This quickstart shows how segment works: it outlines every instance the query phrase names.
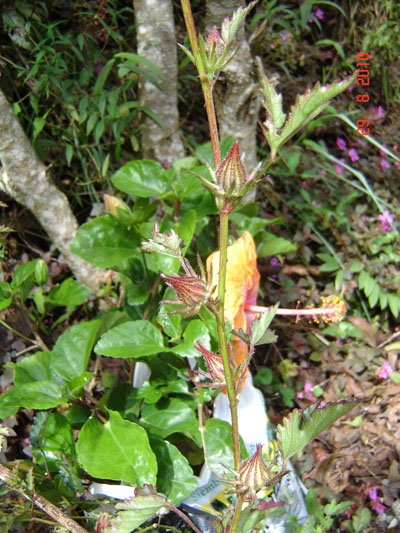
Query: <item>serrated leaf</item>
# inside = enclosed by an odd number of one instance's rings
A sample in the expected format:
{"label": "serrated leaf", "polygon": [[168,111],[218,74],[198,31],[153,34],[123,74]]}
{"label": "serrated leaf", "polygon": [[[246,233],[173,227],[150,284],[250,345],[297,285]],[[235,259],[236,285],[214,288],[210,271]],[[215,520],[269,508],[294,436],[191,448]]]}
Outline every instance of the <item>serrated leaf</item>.
{"label": "serrated leaf", "polygon": [[250,340],[253,345],[259,345],[274,342],[276,342],[276,337],[268,328],[272,321],[274,317],[279,306],[277,303],[276,305],[265,312],[261,313],[259,317],[253,320],[250,327],[251,331]]}
{"label": "serrated leaf", "polygon": [[249,4],[246,8],[241,7],[234,12],[231,18],[227,17],[223,20],[221,27],[221,37],[225,43],[230,43],[235,36],[239,26],[243,21],[247,14],[257,2],[259,0],[255,0]]}
{"label": "serrated leaf", "polygon": [[159,353],[168,350],[164,345],[162,334],[151,322],[144,320],[139,320],[135,321],[131,321],[120,324],[105,333],[100,339],[96,345],[95,352],[101,355],[112,357],[128,358],[133,357],[141,357]]}
{"label": "serrated leaf", "polygon": [[130,533],[145,522],[154,516],[164,505],[164,498],[160,495],[148,494],[150,495],[139,496],[135,497],[128,501],[116,503],[117,515],[111,519],[108,526],[104,529],[104,533]]}
{"label": "serrated leaf", "polygon": [[264,72],[262,66],[261,61],[259,61],[259,72],[262,89],[261,90],[264,99],[263,101],[263,105],[266,111],[266,119],[263,124],[265,128],[264,133],[270,146],[272,147],[277,137],[279,137],[279,131],[282,127],[285,121],[286,116],[283,112],[282,103],[282,95],[276,91],[274,86],[270,81]]}
{"label": "serrated leaf", "polygon": [[77,443],[78,458],[83,468],[91,475],[98,478],[122,481],[141,486],[146,483],[156,484],[157,464],[155,455],[150,446],[146,431],[137,424],[123,419],[118,412],[109,411],[109,420],[103,424],[99,419],[92,417],[85,423],[80,432]]}
{"label": "serrated leaf", "polygon": [[324,407],[318,407],[318,403],[313,405],[301,412],[296,409],[283,421],[283,425],[279,425],[277,429],[277,438],[284,458],[287,460],[298,452],[318,435],[326,429],[342,416],[359,404],[359,402],[354,400],[347,400],[329,404]]}

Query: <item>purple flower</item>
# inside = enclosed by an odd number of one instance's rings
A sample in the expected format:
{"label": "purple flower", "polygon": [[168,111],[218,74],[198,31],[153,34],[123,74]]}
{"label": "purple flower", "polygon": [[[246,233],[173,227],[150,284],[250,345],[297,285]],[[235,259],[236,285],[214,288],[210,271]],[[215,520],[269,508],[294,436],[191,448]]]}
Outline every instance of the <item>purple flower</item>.
{"label": "purple flower", "polygon": [[386,161],[386,159],[382,157],[380,164],[380,165],[384,171],[385,170],[389,168],[390,168],[390,164]]}
{"label": "purple flower", "polygon": [[[393,369],[388,361],[385,361],[380,368],[377,369],[376,374],[380,379],[387,379],[393,373]],[[369,489],[369,491],[371,490],[373,489]]]}
{"label": "purple flower", "polygon": [[347,150],[347,146],[345,140],[343,138],[339,137],[337,137],[336,143],[338,148],[342,151],[346,151]]}
{"label": "purple flower", "polygon": [[286,33],[280,33],[280,38],[281,36],[282,40],[286,41],[287,40],[287,36]]}
{"label": "purple flower", "polygon": [[270,260],[270,265],[273,266],[280,266],[281,264],[278,258],[276,257],[272,257]]}
{"label": "purple flower", "polygon": [[311,383],[309,382],[305,382],[303,391],[297,393],[297,397],[300,399],[306,399],[310,401],[314,400],[313,387]]}
{"label": "purple flower", "polygon": [[324,17],[324,12],[321,8],[317,8],[314,13],[317,18],[322,21],[323,19],[324,21],[325,15]]}
{"label": "purple flower", "polygon": [[[341,165],[337,163],[333,163],[333,165],[335,169],[338,174],[342,174],[344,167]],[[339,161],[343,162],[345,161],[344,158],[340,158]]]}
{"label": "purple flower", "polygon": [[359,160],[359,157],[355,149],[353,148],[352,148],[348,151],[348,155],[351,160],[353,163]]}
{"label": "purple flower", "polygon": [[313,19],[310,15],[310,17],[308,17],[308,21],[309,23],[313,23]]}
{"label": "purple flower", "polygon": [[372,503],[372,509],[376,511],[378,514],[382,514],[385,510],[385,506],[381,503],[381,499],[382,498],[377,495],[377,490],[381,487],[377,486],[373,486],[375,487],[368,488],[367,492],[370,499]]}

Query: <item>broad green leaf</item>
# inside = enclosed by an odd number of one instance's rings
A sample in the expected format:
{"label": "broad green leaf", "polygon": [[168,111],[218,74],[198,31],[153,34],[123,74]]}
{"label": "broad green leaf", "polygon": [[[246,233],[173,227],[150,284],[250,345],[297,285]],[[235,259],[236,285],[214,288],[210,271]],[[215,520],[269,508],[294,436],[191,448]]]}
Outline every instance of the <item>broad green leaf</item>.
{"label": "broad green leaf", "polygon": [[172,348],[173,352],[180,355],[184,357],[199,357],[200,353],[196,350],[194,346],[197,339],[201,342],[205,348],[210,349],[210,338],[208,330],[205,324],[199,319],[195,319],[190,321],[183,334],[184,342]]}
{"label": "broad green leaf", "polygon": [[[270,338],[273,333],[268,330],[268,328],[272,321],[274,317],[279,306],[279,304],[277,304],[265,312],[260,314],[258,318],[254,319],[250,326],[251,332],[250,340],[253,345],[259,345],[271,342]],[[267,332],[267,338],[265,335]]]}
{"label": "broad green leaf", "polygon": [[[175,341],[181,338],[182,331],[181,323],[182,321],[182,314],[169,314],[169,311],[175,310],[173,309],[177,307],[167,304],[162,304],[158,313],[157,318],[158,323],[161,325],[164,331],[171,339]],[[172,289],[168,288],[168,290],[163,299],[174,299],[174,293]]]}
{"label": "broad green leaf", "polygon": [[180,238],[184,241],[185,245],[183,251],[184,255],[192,240],[195,229],[196,219],[196,212],[193,210],[189,210],[182,219],[177,226],[177,232]]}
{"label": "broad green leaf", "polygon": [[29,263],[24,263],[18,266],[15,270],[13,276],[12,282],[12,286],[16,288],[20,287],[23,283],[25,281],[32,275],[35,269],[36,263],[38,262],[38,258],[34,260],[27,262]]}
{"label": "broad green leaf", "polygon": [[142,320],[126,322],[115,327],[105,333],[100,339],[95,348],[96,353],[110,357],[114,357],[125,358],[146,356],[159,353],[168,349],[164,347],[163,337],[161,333],[151,322]]}
{"label": "broad green leaf", "polygon": [[153,196],[161,196],[168,191],[168,184],[163,167],[157,162],[150,160],[135,160],[127,163],[120,168],[111,178],[113,185],[120,190],[126,193],[144,198],[149,198]]}
{"label": "broad green leaf", "polygon": [[39,351],[32,355],[25,357],[14,366],[14,384],[16,386],[37,381],[47,380],[52,381],[55,377],[51,364],[52,353],[48,351]]}
{"label": "broad green leaf", "polygon": [[78,458],[83,468],[92,476],[98,478],[122,481],[141,486],[146,483],[155,485],[157,470],[156,457],[151,449],[146,431],[135,423],[122,419],[118,412],[108,410],[109,420],[103,424],[99,419],[92,417],[85,423],[80,432],[77,443],[77,450]]}
{"label": "broad green leaf", "polygon": [[257,254],[259,257],[268,256],[274,256],[285,253],[296,251],[297,245],[288,240],[281,237],[277,237],[272,234],[268,232],[262,232],[263,238],[261,242],[257,247]]}
{"label": "broad green leaf", "polygon": [[4,419],[11,415],[15,414],[20,408],[39,409],[47,409],[56,407],[61,404],[66,403],[67,399],[63,392],[63,389],[57,384],[51,381],[45,380],[41,380],[12,387],[3,392],[0,398],[0,418]]}
{"label": "broad green leaf", "polygon": [[298,452],[318,435],[326,429],[342,416],[359,404],[359,402],[354,400],[347,400],[328,404],[324,407],[319,407],[315,404],[309,407],[302,412],[296,409],[286,418],[283,421],[283,425],[279,425],[277,431],[277,437],[283,456],[287,460]]}
{"label": "broad green leaf", "polygon": [[81,376],[86,369],[90,354],[92,350],[99,328],[101,324],[101,320],[97,319],[92,321],[79,323],[66,330],[58,339],[52,351],[52,367],[57,374],[70,381],[75,378]]}
{"label": "broad green leaf", "polygon": [[33,121],[33,139],[34,141],[43,129],[46,124],[46,121],[44,117],[35,117]]}
{"label": "broad green leaf", "polygon": [[12,293],[11,288],[9,283],[2,281],[4,282],[0,282],[0,311],[10,306],[12,302]]}
{"label": "broad green leaf", "polygon": [[[223,466],[226,465],[232,468],[234,467],[232,437],[232,427],[228,422],[212,418],[206,421],[204,428],[204,435],[205,457],[206,463],[209,469],[219,476],[221,476],[229,471]],[[243,458],[246,458],[248,455],[242,441],[241,442],[241,453]]]}
{"label": "broad green leaf", "polygon": [[42,411],[36,415],[35,420],[30,433],[30,442],[32,445],[32,450],[34,457],[39,465],[50,470],[50,472],[58,472],[60,464],[63,460],[63,456],[67,456],[71,461],[75,454],[75,445],[73,432],[70,424],[64,416],[56,412],[46,412]]}
{"label": "broad green leaf", "polygon": [[137,284],[133,283],[129,283],[126,288],[126,300],[129,305],[133,306],[142,304],[146,302],[149,296],[149,292],[147,288],[142,285]]}
{"label": "broad green leaf", "polygon": [[389,307],[394,317],[397,318],[400,308],[400,298],[393,294],[387,294],[387,295]]}
{"label": "broad green leaf", "polygon": [[144,405],[142,409],[142,416],[141,420],[151,426],[151,432],[163,438],[175,433],[183,433],[194,440],[201,447],[201,438],[197,418],[193,410],[189,407],[187,403],[180,399],[176,398],[170,398],[168,399],[162,399],[156,404],[152,404]]}
{"label": "broad green leaf", "polygon": [[176,505],[191,494],[199,485],[187,460],[175,446],[169,442],[156,438],[150,438],[150,444],[156,456],[158,465],[157,484],[157,489],[161,492],[166,495],[169,501]]}
{"label": "broad green leaf", "polygon": [[71,277],[65,280],[57,287],[51,290],[48,297],[51,301],[57,303],[61,305],[69,306],[80,305],[88,298],[91,293],[91,291],[87,286]]}
{"label": "broad green leaf", "polygon": [[165,499],[160,495],[150,495],[139,496],[127,501],[121,502],[116,504],[117,511],[117,515],[110,520],[110,526],[108,526],[104,529],[104,533],[130,533],[148,520],[155,516],[156,514],[164,505]]}
{"label": "broad green leaf", "polygon": [[140,243],[140,236],[133,230],[129,230],[114,217],[110,215],[106,215],[95,219],[83,225],[77,232],[70,246],[71,251],[76,255],[99,267],[106,268],[110,268],[120,263],[126,259],[133,257],[138,253],[138,247]]}

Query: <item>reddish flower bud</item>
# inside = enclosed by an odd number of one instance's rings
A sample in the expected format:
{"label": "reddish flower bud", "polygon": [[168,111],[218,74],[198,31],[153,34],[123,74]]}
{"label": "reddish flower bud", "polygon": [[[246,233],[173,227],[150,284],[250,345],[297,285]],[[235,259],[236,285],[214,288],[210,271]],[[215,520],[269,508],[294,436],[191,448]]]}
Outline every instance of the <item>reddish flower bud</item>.
{"label": "reddish flower bud", "polygon": [[216,179],[217,183],[227,195],[234,193],[239,194],[246,183],[247,179],[246,173],[240,157],[238,141],[236,141],[228,154],[222,162],[216,173]]}
{"label": "reddish flower bud", "polygon": [[209,57],[213,54],[215,54],[217,58],[221,55],[222,51],[221,46],[221,38],[219,35],[217,28],[214,26],[211,31],[205,43],[205,48],[206,52]]}
{"label": "reddish flower bud", "polygon": [[197,339],[197,344],[195,347],[203,356],[205,360],[206,365],[210,373],[212,379],[217,382],[224,383],[226,379],[224,370],[222,357],[219,355],[209,351]]}
{"label": "reddish flower bud", "polygon": [[261,489],[268,481],[271,477],[270,473],[262,457],[262,445],[257,443],[256,451],[250,458],[242,462],[239,471],[239,477],[242,484],[249,489],[255,492]]}
{"label": "reddish flower bud", "polygon": [[178,299],[177,301],[165,301],[165,303],[172,303],[185,305],[185,308],[175,312],[185,312],[190,311],[190,315],[197,313],[202,304],[206,304],[209,299],[209,294],[207,282],[201,278],[194,276],[172,276],[161,274],[161,276],[165,281],[167,285],[174,289]]}

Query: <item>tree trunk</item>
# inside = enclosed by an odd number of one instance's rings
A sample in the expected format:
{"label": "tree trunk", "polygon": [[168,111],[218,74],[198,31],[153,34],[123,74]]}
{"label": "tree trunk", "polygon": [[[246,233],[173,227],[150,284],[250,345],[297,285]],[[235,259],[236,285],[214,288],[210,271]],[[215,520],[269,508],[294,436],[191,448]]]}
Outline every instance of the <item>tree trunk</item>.
{"label": "tree trunk", "polygon": [[[236,40],[237,52],[233,58],[220,75],[214,90],[216,108],[221,140],[231,135],[239,142],[240,151],[244,156],[244,166],[249,173],[257,165],[256,146],[256,131],[260,102],[258,84],[253,81],[254,69],[249,45],[246,39],[244,25],[238,29]],[[206,24],[206,35],[215,26],[219,29],[224,18],[231,17],[234,11],[246,4],[241,0],[207,0],[205,26]]]}
{"label": "tree trunk", "polygon": [[50,240],[59,250],[76,278],[95,290],[98,286],[103,271],[94,267],[70,252],[69,246],[78,228],[78,224],[63,193],[57,189],[48,176],[44,165],[38,158],[5,96],[0,89],[0,159],[2,166],[0,170],[0,190],[4,191],[12,198],[29,209],[35,216],[49,236]]}
{"label": "tree trunk", "polygon": [[134,0],[137,35],[137,53],[149,60],[160,69],[164,77],[160,90],[147,80],[140,80],[139,91],[140,103],[153,111],[165,123],[165,131],[150,118],[146,116],[142,138],[142,150],[144,157],[154,159],[167,166],[171,164],[177,159],[184,156],[184,148],[179,135],[179,118],[177,104],[177,49],[172,4],[172,0]]}

